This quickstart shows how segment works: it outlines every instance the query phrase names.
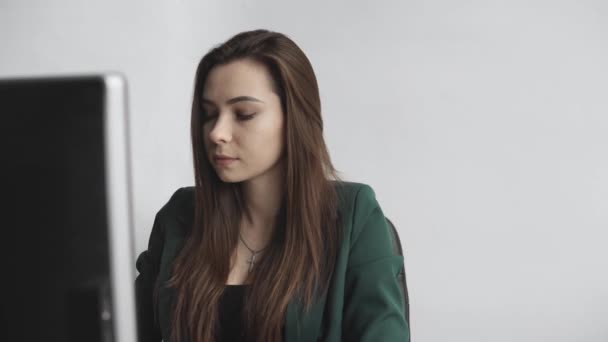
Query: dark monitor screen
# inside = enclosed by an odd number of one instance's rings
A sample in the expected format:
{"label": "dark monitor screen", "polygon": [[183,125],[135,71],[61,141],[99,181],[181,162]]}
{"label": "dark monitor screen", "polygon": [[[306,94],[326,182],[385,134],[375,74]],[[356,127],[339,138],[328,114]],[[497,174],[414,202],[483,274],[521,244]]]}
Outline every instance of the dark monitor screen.
{"label": "dark monitor screen", "polygon": [[11,341],[113,341],[108,319],[111,314],[110,255],[108,228],[104,133],[105,87],[103,78],[90,76],[42,79],[0,79],[0,111],[2,118],[0,133],[0,150],[3,158],[2,167],[2,244],[0,261],[2,270],[0,318],[2,322],[2,336]]}

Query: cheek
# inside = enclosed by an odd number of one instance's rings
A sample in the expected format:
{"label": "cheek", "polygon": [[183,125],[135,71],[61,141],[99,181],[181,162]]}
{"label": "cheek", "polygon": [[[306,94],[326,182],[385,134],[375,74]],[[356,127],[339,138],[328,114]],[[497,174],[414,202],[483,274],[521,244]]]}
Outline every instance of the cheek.
{"label": "cheek", "polygon": [[255,128],[257,129],[248,130],[246,134],[243,134],[238,137],[238,144],[241,149],[249,155],[265,163],[269,162],[276,157],[277,154],[280,153],[283,145],[282,138],[282,131],[270,125],[266,125]]}
{"label": "cheek", "polygon": [[278,126],[277,128],[276,126],[267,131],[265,144],[266,144],[269,156],[269,157],[276,158],[282,152],[283,148],[283,134],[282,127]]}

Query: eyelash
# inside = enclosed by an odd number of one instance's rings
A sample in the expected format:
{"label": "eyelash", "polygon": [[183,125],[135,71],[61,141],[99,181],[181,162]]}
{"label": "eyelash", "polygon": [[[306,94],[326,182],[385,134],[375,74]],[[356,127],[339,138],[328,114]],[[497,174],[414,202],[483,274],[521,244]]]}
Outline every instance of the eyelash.
{"label": "eyelash", "polygon": [[[237,112],[236,114],[239,121],[247,121],[253,119],[256,114],[257,113],[247,114],[242,114]],[[215,118],[217,116],[206,116],[204,121],[208,121]]]}
{"label": "eyelash", "polygon": [[256,114],[257,113],[245,114],[237,113],[237,117],[242,121],[245,121],[253,119],[253,118]]}

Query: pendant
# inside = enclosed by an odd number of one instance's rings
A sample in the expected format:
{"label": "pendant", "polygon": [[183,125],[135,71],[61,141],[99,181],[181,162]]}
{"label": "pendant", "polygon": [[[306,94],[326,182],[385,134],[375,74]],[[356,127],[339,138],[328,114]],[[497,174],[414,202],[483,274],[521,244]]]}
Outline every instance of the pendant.
{"label": "pendant", "polygon": [[251,272],[253,267],[255,263],[255,258],[256,254],[254,254],[256,253],[252,254],[251,258],[247,261],[249,264],[249,272]]}

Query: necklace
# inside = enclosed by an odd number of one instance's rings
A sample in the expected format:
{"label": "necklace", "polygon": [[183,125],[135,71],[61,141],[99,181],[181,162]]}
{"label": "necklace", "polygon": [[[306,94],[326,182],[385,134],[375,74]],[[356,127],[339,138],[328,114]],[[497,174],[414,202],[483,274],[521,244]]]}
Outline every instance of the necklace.
{"label": "necklace", "polygon": [[255,263],[256,255],[262,252],[267,246],[257,251],[254,250],[249,247],[242,237],[242,236],[239,231],[239,237],[245,246],[252,254],[249,260],[246,261],[249,263],[249,267],[248,271],[251,272],[253,267]]}

